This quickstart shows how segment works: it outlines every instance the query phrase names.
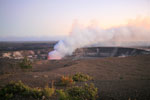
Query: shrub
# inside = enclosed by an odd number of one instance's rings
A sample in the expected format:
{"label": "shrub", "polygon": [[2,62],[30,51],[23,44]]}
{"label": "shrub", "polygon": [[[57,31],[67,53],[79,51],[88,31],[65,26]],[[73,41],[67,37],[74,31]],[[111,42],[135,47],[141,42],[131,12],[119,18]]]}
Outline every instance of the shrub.
{"label": "shrub", "polygon": [[55,88],[51,87],[53,88],[49,88],[48,85],[43,89],[43,95],[49,98],[50,97],[54,94],[55,90]]}
{"label": "shrub", "polygon": [[69,89],[68,88],[67,93],[68,93],[70,98],[72,99],[70,100],[96,100],[98,91],[97,92],[97,88],[94,88],[96,87],[92,84],[88,85],[86,84],[82,87],[77,86]]}
{"label": "shrub", "polygon": [[21,61],[20,66],[22,69],[28,69],[32,68],[31,62],[27,57],[23,57],[25,58]]}
{"label": "shrub", "polygon": [[59,96],[59,100],[69,100],[69,97],[67,93],[61,89],[60,90],[56,90],[56,92],[57,92]]}
{"label": "shrub", "polygon": [[[17,98],[19,97],[27,99],[43,99],[50,99],[51,96],[55,94],[55,88],[53,86],[54,81],[52,81],[52,87],[50,88],[49,89],[48,84],[44,89],[42,88],[32,88],[26,85],[25,85],[20,81],[18,82],[11,82],[3,87],[1,88],[0,93],[0,100],[9,100],[16,99],[20,100]],[[59,100],[96,100],[98,92],[97,88],[92,84],[88,85],[89,84],[86,84],[82,86],[73,86],[68,88],[64,90],[56,90],[57,96],[58,96]],[[62,76],[61,81],[61,85],[70,85],[74,84],[72,77],[64,76]],[[56,98],[58,98],[57,97],[53,97]]]}
{"label": "shrub", "polygon": [[67,91],[59,90],[57,92],[59,95],[59,100],[96,100],[98,92],[96,87],[95,89],[95,86],[92,84],[88,85],[86,84],[82,87],[83,86],[78,86],[72,87],[66,90]]}
{"label": "shrub", "polygon": [[72,78],[74,81],[78,81],[82,82],[83,81],[87,81],[92,79],[93,78],[88,75],[80,73],[76,73],[76,74],[72,76]]}
{"label": "shrub", "polygon": [[39,88],[30,88],[29,86],[25,85],[20,81],[18,82],[11,82],[5,86],[0,90],[0,100],[8,100],[16,98],[18,96],[25,98],[29,98],[29,97],[37,99],[42,99],[43,96],[47,97],[47,98],[52,96],[55,90],[56,89],[47,87],[43,89]]}
{"label": "shrub", "polygon": [[68,76],[62,76],[60,81],[58,85],[65,86],[70,86],[74,84],[74,82],[72,78]]}

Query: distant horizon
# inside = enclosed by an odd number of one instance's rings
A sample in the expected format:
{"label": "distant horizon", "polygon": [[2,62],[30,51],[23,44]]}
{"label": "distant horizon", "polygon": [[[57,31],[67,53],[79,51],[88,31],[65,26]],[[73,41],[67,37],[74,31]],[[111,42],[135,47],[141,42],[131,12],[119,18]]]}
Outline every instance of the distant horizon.
{"label": "distant horizon", "polygon": [[28,38],[24,37],[5,37],[1,38],[0,36],[0,42],[4,42],[2,41],[6,42],[5,41],[7,42],[12,41],[16,42],[17,41],[58,41],[65,38],[67,36],[55,36],[51,37],[53,36],[49,37],[51,36],[48,37],[44,36],[46,37],[42,36],[44,37],[26,37]]}
{"label": "distant horizon", "polygon": [[[63,39],[51,40],[18,40],[14,41],[8,40],[3,40],[5,41],[0,40],[0,42],[57,42],[61,40],[65,40],[65,38],[61,38]],[[146,41],[142,40],[144,41],[122,41],[122,43],[146,43],[150,44],[150,41]],[[103,42],[99,43],[97,44],[100,44],[105,43]],[[111,42],[116,42],[114,41],[113,41]]]}

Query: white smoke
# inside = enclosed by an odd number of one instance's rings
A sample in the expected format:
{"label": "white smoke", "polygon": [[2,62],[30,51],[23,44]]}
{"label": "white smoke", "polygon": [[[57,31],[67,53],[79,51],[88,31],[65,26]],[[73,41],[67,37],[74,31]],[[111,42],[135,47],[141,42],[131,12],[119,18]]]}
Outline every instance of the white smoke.
{"label": "white smoke", "polygon": [[60,59],[68,55],[70,55],[78,48],[80,48],[97,44],[101,45],[118,46],[128,45],[133,42],[144,41],[146,41],[143,43],[146,43],[150,41],[150,20],[146,18],[142,20],[137,19],[133,21],[134,20],[130,20],[130,22],[126,25],[112,28],[106,29],[102,29],[96,26],[81,27],[80,25],[76,24],[73,27],[72,31],[71,31],[69,36],[63,40],[60,40],[54,47],[54,51],[50,52],[49,55],[50,59]]}

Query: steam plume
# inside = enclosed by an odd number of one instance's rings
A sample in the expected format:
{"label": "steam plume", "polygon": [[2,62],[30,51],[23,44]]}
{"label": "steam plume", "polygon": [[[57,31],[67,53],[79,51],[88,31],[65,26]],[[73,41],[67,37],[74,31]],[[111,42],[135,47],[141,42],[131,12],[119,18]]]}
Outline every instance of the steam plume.
{"label": "steam plume", "polygon": [[[54,47],[54,51],[50,52],[49,55],[49,59],[60,59],[68,55],[71,55],[75,50],[75,49],[93,45],[97,44],[101,45],[118,46],[130,45],[132,42],[145,41],[144,43],[145,43],[149,42],[150,38],[150,19],[148,18],[142,19],[142,20],[137,18],[136,20],[130,20],[130,21],[127,25],[116,27],[111,28],[107,29],[102,29],[96,26],[91,25],[91,26],[86,27],[82,27],[76,23],[73,27],[72,31],[71,31],[69,36],[63,40],[60,40]],[[137,43],[136,45],[138,45]]]}

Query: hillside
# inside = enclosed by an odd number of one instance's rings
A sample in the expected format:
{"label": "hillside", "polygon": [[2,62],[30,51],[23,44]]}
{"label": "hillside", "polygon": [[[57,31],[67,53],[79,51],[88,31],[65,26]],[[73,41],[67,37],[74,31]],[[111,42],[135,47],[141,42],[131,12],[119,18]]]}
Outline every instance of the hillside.
{"label": "hillside", "polygon": [[[10,68],[15,64],[11,64],[11,62],[16,63],[13,61],[5,60],[1,60],[0,63],[2,65],[1,70],[2,72],[2,68],[4,68],[5,73],[1,74],[0,77],[0,85],[3,85],[13,80],[16,81],[20,80],[26,84],[32,87],[43,87],[48,83],[50,84],[52,80],[56,80],[62,76],[63,75],[70,75],[79,72],[85,73],[94,77],[94,79],[90,82],[94,82],[94,83],[99,90],[100,99],[103,100],[128,100],[129,98],[133,98],[139,100],[146,100],[150,99],[150,55],[141,55],[137,56],[124,57],[96,58],[92,58],[73,60],[74,59],[52,60],[51,61],[45,60],[37,60],[33,62],[33,66],[32,70],[28,71],[22,71],[20,70],[14,71],[15,69],[10,70],[6,70]],[[4,63],[8,63],[6,68],[3,67],[2,66],[6,64]]]}

